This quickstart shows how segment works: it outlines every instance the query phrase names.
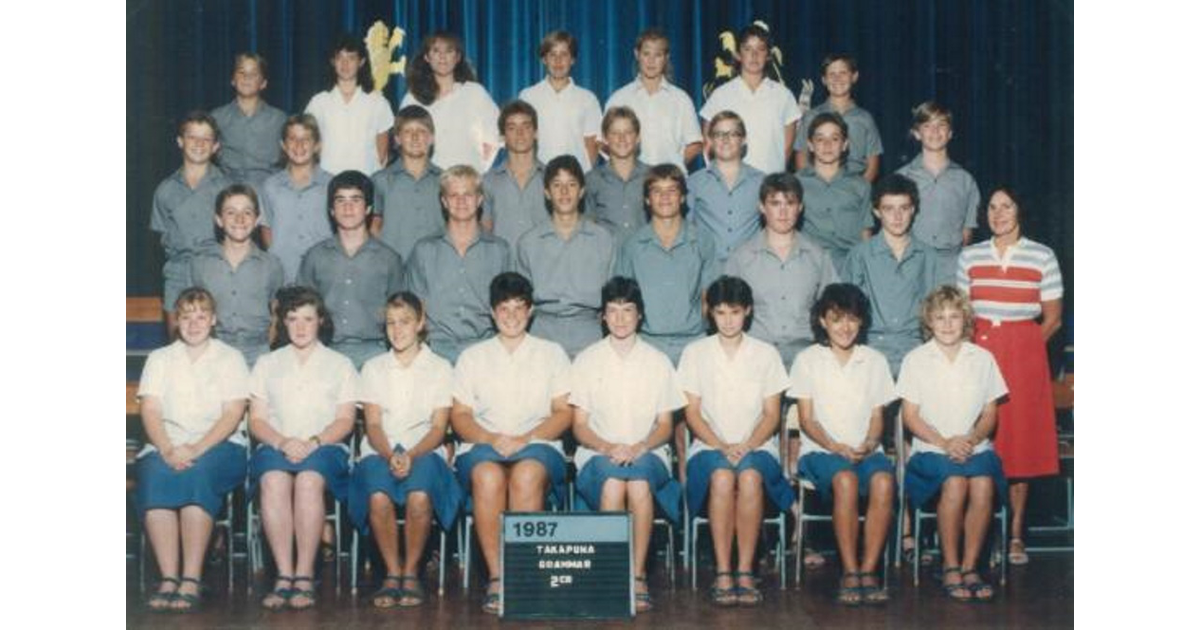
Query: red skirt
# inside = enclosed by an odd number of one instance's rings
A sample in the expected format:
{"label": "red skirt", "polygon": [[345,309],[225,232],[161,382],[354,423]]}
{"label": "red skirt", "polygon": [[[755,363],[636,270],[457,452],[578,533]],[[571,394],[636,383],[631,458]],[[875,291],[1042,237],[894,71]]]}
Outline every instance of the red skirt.
{"label": "red skirt", "polygon": [[993,325],[990,320],[976,319],[974,341],[994,355],[1009,392],[1007,399],[998,406],[998,422],[994,443],[996,452],[1000,456],[1006,478],[1022,478],[1055,475],[1059,472],[1057,435],[1046,346],[1037,322],[1030,320]]}

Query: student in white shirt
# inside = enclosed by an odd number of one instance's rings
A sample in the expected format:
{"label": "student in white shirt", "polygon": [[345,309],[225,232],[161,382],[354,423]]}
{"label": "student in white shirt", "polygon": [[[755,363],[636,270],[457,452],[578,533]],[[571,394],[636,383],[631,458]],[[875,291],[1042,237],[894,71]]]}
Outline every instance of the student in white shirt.
{"label": "student in white shirt", "polygon": [[590,170],[597,160],[602,115],[599,102],[594,93],[576,84],[569,75],[577,57],[577,40],[569,32],[558,30],[549,33],[544,37],[539,48],[539,55],[546,69],[546,76],[541,82],[523,89],[517,98],[531,104],[538,112],[538,159],[545,164],[558,155],[571,154],[578,160],[586,172]]}
{"label": "student in white shirt", "polygon": [[359,39],[347,34],[340,37],[332,49],[330,60],[334,84],[328,91],[320,92],[313,96],[304,110],[318,120],[322,142],[321,166],[334,175],[346,170],[357,170],[370,175],[384,167],[387,161],[389,145],[388,136],[394,122],[390,103],[379,93],[375,92],[364,43]]}

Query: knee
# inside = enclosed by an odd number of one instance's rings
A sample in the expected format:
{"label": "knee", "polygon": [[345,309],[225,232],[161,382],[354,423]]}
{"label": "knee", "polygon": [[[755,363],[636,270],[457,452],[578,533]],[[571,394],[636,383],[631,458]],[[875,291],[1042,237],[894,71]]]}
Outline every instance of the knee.
{"label": "knee", "polygon": [[646,501],[652,501],[652,495],[649,483],[643,480],[634,480],[628,482],[626,488],[626,492],[631,502],[638,503],[643,503]]}
{"label": "knee", "polygon": [[525,461],[516,465],[512,472],[510,484],[514,491],[525,493],[539,491],[544,488],[548,476],[543,466],[537,462]]}
{"label": "knee", "polygon": [[476,497],[503,495],[505,480],[505,476],[503,470],[500,466],[490,462],[486,462],[477,465],[473,468],[471,474],[472,484]]}
{"label": "knee", "polygon": [[992,479],[987,476],[980,476],[969,479],[970,498],[973,502],[992,501],[994,494],[994,484]]}
{"label": "knee", "polygon": [[950,476],[942,483],[941,491],[944,497],[953,498],[961,500],[965,496],[968,486],[966,478],[959,476]]}
{"label": "knee", "polygon": [[369,502],[369,508],[372,513],[385,513],[392,509],[393,502],[390,496],[383,492],[375,492],[370,495]]}
{"label": "knee", "polygon": [[835,474],[832,480],[833,489],[835,494],[840,495],[848,494],[856,496],[858,491],[858,478],[856,473],[850,470],[844,470]]}
{"label": "knee", "polygon": [[744,470],[737,475],[737,485],[739,494],[747,494],[754,495],[761,494],[762,482],[762,476],[757,470]]}
{"label": "knee", "polygon": [[279,471],[271,471],[263,475],[260,479],[259,483],[261,494],[266,498],[278,496],[285,493],[290,485],[291,480],[291,476],[287,473]]}
{"label": "knee", "polygon": [[871,477],[870,493],[873,498],[890,501],[894,495],[895,490],[894,475],[889,472],[877,472]]}
{"label": "knee", "polygon": [[712,473],[710,480],[710,493],[717,494],[727,495],[733,492],[735,485],[735,478],[732,471],[725,469],[718,469]]}
{"label": "knee", "polygon": [[407,494],[406,503],[406,514],[410,516],[426,516],[432,512],[432,503],[428,494],[423,491],[413,491]]}
{"label": "knee", "polygon": [[297,493],[309,495],[323,493],[325,486],[324,478],[318,473],[306,471],[298,474],[295,482]]}

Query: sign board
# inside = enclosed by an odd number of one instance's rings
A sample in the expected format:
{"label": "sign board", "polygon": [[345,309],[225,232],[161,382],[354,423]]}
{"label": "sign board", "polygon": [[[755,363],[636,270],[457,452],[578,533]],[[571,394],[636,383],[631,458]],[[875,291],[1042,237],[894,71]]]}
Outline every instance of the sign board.
{"label": "sign board", "polygon": [[500,616],[507,619],[632,618],[635,612],[632,576],[632,522],[629,513],[506,513],[502,514]]}

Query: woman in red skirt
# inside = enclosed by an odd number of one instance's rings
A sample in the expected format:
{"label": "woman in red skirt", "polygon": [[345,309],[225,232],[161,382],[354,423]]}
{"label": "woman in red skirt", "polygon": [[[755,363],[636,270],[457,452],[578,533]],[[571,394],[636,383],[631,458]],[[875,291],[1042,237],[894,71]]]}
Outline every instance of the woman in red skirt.
{"label": "woman in red skirt", "polygon": [[987,217],[992,239],[963,248],[959,258],[958,285],[969,294],[976,316],[974,342],[993,353],[1009,390],[1008,400],[1000,405],[995,447],[1009,481],[1009,500],[1013,518],[1008,561],[1017,566],[1029,562],[1022,539],[1029,478],[1058,474],[1059,466],[1056,431],[1046,343],[1061,326],[1063,285],[1057,259],[1051,248],[1022,237],[1020,220],[1022,209],[1018,196],[1008,187],[998,187],[988,196]]}

